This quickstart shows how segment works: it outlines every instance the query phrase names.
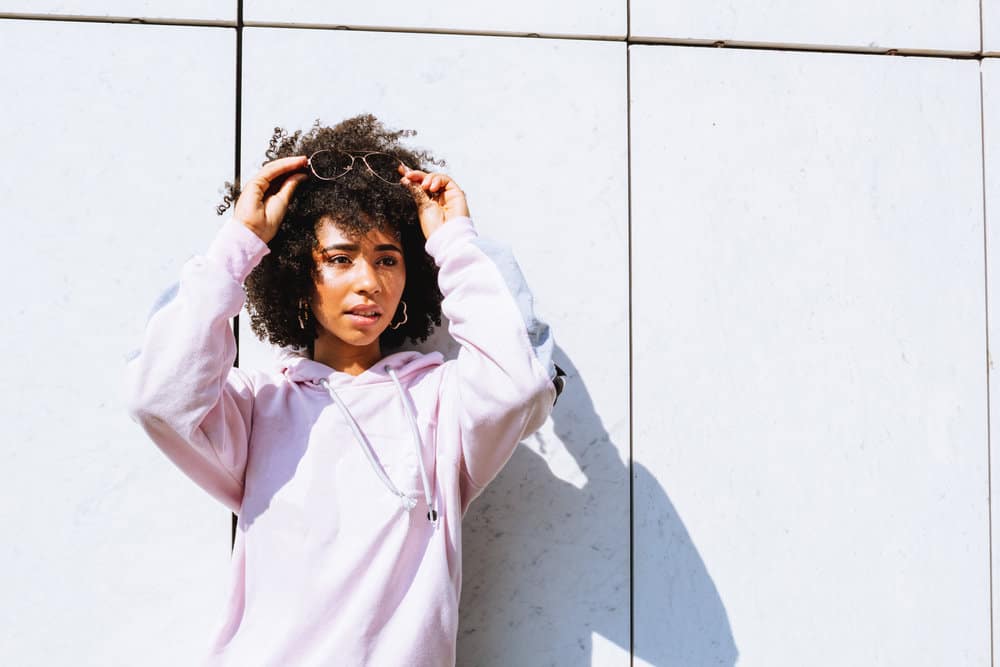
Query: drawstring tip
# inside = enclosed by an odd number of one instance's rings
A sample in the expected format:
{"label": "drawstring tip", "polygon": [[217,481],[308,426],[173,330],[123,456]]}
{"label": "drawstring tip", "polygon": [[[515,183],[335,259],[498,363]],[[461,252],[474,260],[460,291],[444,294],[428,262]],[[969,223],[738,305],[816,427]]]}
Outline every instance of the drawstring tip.
{"label": "drawstring tip", "polygon": [[436,523],[438,519],[438,514],[436,509],[431,508],[427,514],[428,520],[432,523]]}

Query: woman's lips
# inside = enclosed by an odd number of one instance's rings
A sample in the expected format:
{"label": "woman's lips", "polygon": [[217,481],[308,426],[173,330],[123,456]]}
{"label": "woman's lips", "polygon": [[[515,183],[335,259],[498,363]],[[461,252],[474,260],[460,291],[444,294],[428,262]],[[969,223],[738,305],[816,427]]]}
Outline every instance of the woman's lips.
{"label": "woman's lips", "polygon": [[382,315],[377,309],[373,309],[369,307],[359,307],[350,310],[345,313],[348,319],[356,326],[365,327],[374,325],[381,319]]}

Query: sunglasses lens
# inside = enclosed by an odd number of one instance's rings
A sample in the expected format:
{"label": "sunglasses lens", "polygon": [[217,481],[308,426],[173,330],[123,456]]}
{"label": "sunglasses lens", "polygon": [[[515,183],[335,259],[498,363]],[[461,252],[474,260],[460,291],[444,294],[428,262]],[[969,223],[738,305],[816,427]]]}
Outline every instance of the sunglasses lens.
{"label": "sunglasses lens", "polygon": [[311,167],[319,178],[328,179],[332,179],[340,177],[350,169],[353,159],[350,155],[334,150],[324,150],[318,152],[311,157],[310,162]]}
{"label": "sunglasses lens", "polygon": [[400,160],[389,154],[383,153],[375,153],[366,156],[366,160],[374,175],[384,181],[391,183],[398,183],[402,175],[398,170],[399,165],[401,164]]}

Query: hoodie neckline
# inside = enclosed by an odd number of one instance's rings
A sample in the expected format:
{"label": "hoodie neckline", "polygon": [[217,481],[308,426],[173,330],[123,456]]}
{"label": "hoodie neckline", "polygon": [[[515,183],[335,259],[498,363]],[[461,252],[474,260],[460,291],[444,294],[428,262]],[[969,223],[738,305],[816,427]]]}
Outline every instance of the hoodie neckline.
{"label": "hoodie neckline", "polygon": [[279,368],[282,375],[291,382],[304,383],[318,386],[321,380],[325,380],[334,387],[358,386],[393,382],[385,368],[390,367],[399,377],[403,378],[425,368],[440,365],[443,361],[443,355],[437,351],[426,353],[415,351],[400,351],[385,356],[363,372],[356,376],[337,370],[306,356],[305,351],[289,348],[282,350]]}

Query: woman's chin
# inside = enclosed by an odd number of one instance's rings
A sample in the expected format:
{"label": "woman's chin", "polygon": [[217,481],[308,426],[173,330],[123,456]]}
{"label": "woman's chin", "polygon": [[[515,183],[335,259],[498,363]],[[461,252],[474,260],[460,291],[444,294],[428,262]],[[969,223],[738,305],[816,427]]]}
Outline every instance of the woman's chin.
{"label": "woman's chin", "polygon": [[338,336],[342,341],[350,345],[358,347],[367,347],[377,343],[381,335],[386,327],[380,327],[376,328],[366,328],[362,330],[355,330],[344,332],[342,336]]}

